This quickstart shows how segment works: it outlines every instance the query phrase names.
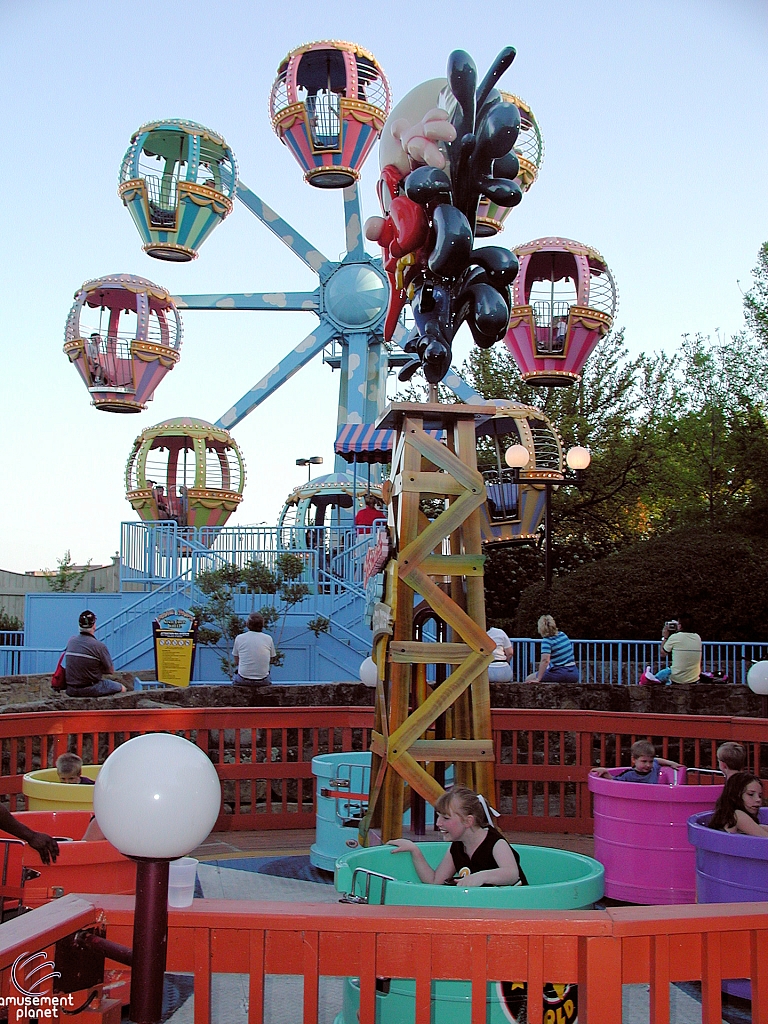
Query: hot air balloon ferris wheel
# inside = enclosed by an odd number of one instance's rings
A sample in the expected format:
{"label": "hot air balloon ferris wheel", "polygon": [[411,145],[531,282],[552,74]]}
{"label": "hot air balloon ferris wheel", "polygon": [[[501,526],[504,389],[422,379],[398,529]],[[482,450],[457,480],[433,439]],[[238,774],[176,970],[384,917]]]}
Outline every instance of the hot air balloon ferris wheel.
{"label": "hot air balloon ferris wheel", "polygon": [[[241,501],[246,471],[231,429],[317,355],[340,373],[334,473],[296,489],[281,510],[280,525],[324,525],[331,514],[353,517],[368,490],[380,493],[380,466],[392,461],[392,430],[376,427],[385,405],[387,375],[396,368],[402,381],[421,371],[434,391],[440,381],[470,404],[484,402],[451,366],[451,343],[458,328],[467,322],[476,343],[485,348],[503,340],[531,385],[566,386],[576,382],[596,342],[611,329],[618,296],[610,271],[597,250],[565,238],[541,238],[513,250],[474,241],[498,236],[510,211],[537,179],[544,152],[537,118],[524,100],[495,86],[515,56],[511,47],[503,51],[480,83],[468,55],[459,50],[450,56],[447,76],[419,84],[392,109],[389,82],[374,55],[352,43],[325,40],[296,48],[280,63],[269,100],[273,129],[301,166],[308,185],[343,191],[346,250],[341,260],[330,260],[242,182],[233,150],[218,133],[188,120],[149,121],[134,132],[121,166],[119,193],[141,236],[144,252],[157,259],[180,263],[195,259],[203,242],[232,211],[236,199],[318,276],[314,291],[171,296],[165,289],[142,277],[120,273],[88,281],[78,290],[66,325],[64,351],[80,375],[97,410],[126,413],[143,411],[163,378],[179,362],[182,331],[181,310],[312,311],[319,320],[315,328],[213,423],[188,415],[147,428],[135,441],[126,469],[127,499],[143,521],[171,519],[188,528],[221,528]],[[544,513],[543,475],[563,479],[564,455],[558,431],[537,406],[496,401],[497,413],[477,420],[478,458],[489,495],[481,516],[484,543],[506,543],[534,538]],[[360,169],[379,138],[381,215],[363,225],[358,190]],[[511,444],[527,449],[529,460],[523,472],[507,468],[503,454]],[[379,244],[380,257],[365,252],[364,235]]]}

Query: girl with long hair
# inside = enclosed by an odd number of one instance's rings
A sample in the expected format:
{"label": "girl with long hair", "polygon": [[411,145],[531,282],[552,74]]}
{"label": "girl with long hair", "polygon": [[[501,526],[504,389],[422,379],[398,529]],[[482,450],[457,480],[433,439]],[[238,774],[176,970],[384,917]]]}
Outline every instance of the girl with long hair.
{"label": "girl with long hair", "polygon": [[435,804],[437,828],[452,844],[436,869],[431,867],[416,843],[406,839],[391,840],[394,853],[410,852],[419,880],[427,884],[447,884],[458,874],[461,887],[476,887],[486,885],[528,885],[521,866],[519,856],[493,824],[487,802],[470,789],[456,786],[442,795]]}
{"label": "girl with long hair", "polygon": [[748,772],[737,772],[726,780],[722,793],[717,801],[713,815],[708,824],[710,828],[723,831],[763,837],[768,837],[768,825],[760,823],[758,813],[762,803],[762,784],[759,778]]}

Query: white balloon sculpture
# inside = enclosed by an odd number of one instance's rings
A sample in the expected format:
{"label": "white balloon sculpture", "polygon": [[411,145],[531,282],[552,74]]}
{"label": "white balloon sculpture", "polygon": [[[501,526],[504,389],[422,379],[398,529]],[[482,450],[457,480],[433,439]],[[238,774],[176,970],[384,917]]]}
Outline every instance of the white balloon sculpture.
{"label": "white balloon sculpture", "polygon": [[748,672],[747,681],[749,688],[755,693],[761,695],[768,695],[768,661],[761,661],[753,664]]}

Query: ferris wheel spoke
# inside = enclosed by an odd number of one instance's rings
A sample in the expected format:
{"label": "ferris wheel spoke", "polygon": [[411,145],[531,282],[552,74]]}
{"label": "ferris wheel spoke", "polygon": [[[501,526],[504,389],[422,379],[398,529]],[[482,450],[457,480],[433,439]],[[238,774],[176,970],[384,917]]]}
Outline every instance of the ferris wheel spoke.
{"label": "ferris wheel spoke", "polygon": [[238,178],[236,192],[236,196],[243,204],[253,214],[267,227],[311,269],[318,274],[330,261],[244,184]]}
{"label": "ferris wheel spoke", "polygon": [[231,429],[273,393],[315,356],[339,333],[332,325],[321,322],[316,330],[310,334],[272,369],[231,408],[217,421],[216,426]]}
{"label": "ferris wheel spoke", "polygon": [[175,296],[173,300],[179,309],[219,310],[297,311],[317,312],[319,308],[319,291],[310,292],[231,293],[188,295]]}
{"label": "ferris wheel spoke", "polygon": [[362,215],[357,182],[343,190],[346,239],[346,246],[348,255],[357,258],[364,256],[365,252],[363,240]]}
{"label": "ferris wheel spoke", "polygon": [[485,399],[465,381],[458,370],[452,365],[448,372],[441,382],[459,398],[463,403],[476,405],[485,403]]}

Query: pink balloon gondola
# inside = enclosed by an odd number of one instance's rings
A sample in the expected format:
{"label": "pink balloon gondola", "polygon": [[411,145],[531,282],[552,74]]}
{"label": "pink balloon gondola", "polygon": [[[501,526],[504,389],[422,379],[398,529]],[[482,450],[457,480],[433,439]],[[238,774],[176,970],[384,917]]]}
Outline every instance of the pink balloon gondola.
{"label": "pink balloon gondola", "polygon": [[270,111],[274,130],[283,143],[287,145],[303,169],[306,182],[321,188],[344,188],[358,180],[360,169],[382,130],[390,108],[390,92],[387,77],[371,53],[354,44],[337,41],[321,41],[302,46],[291,52],[280,65],[270,98]]}
{"label": "pink balloon gondola", "polygon": [[116,274],[85,282],[77,294],[66,323],[64,352],[75,366],[89,391],[96,407],[110,412],[133,413],[142,411],[154,396],[155,389],[166,374],[179,361],[182,332],[181,318],[167,290],[143,278],[125,274]]}
{"label": "pink balloon gondola", "polygon": [[[696,868],[694,850],[688,841],[687,821],[691,815],[706,810],[711,812],[724,786],[714,781],[721,773],[696,772],[699,784],[689,785],[685,767],[676,771],[664,767],[659,784],[621,782],[590,775],[587,783],[594,800],[594,857],[605,867],[605,892],[610,898],[647,905],[665,905],[696,902]],[[625,769],[617,768],[610,771],[615,775]]]}
{"label": "pink balloon gondola", "polygon": [[600,338],[608,334],[612,326],[617,306],[617,290],[609,268],[597,250],[573,240],[550,237],[532,241],[514,250],[520,262],[520,269],[513,286],[513,305],[505,341],[525,381],[531,385],[566,386],[578,382],[585,363]]}

